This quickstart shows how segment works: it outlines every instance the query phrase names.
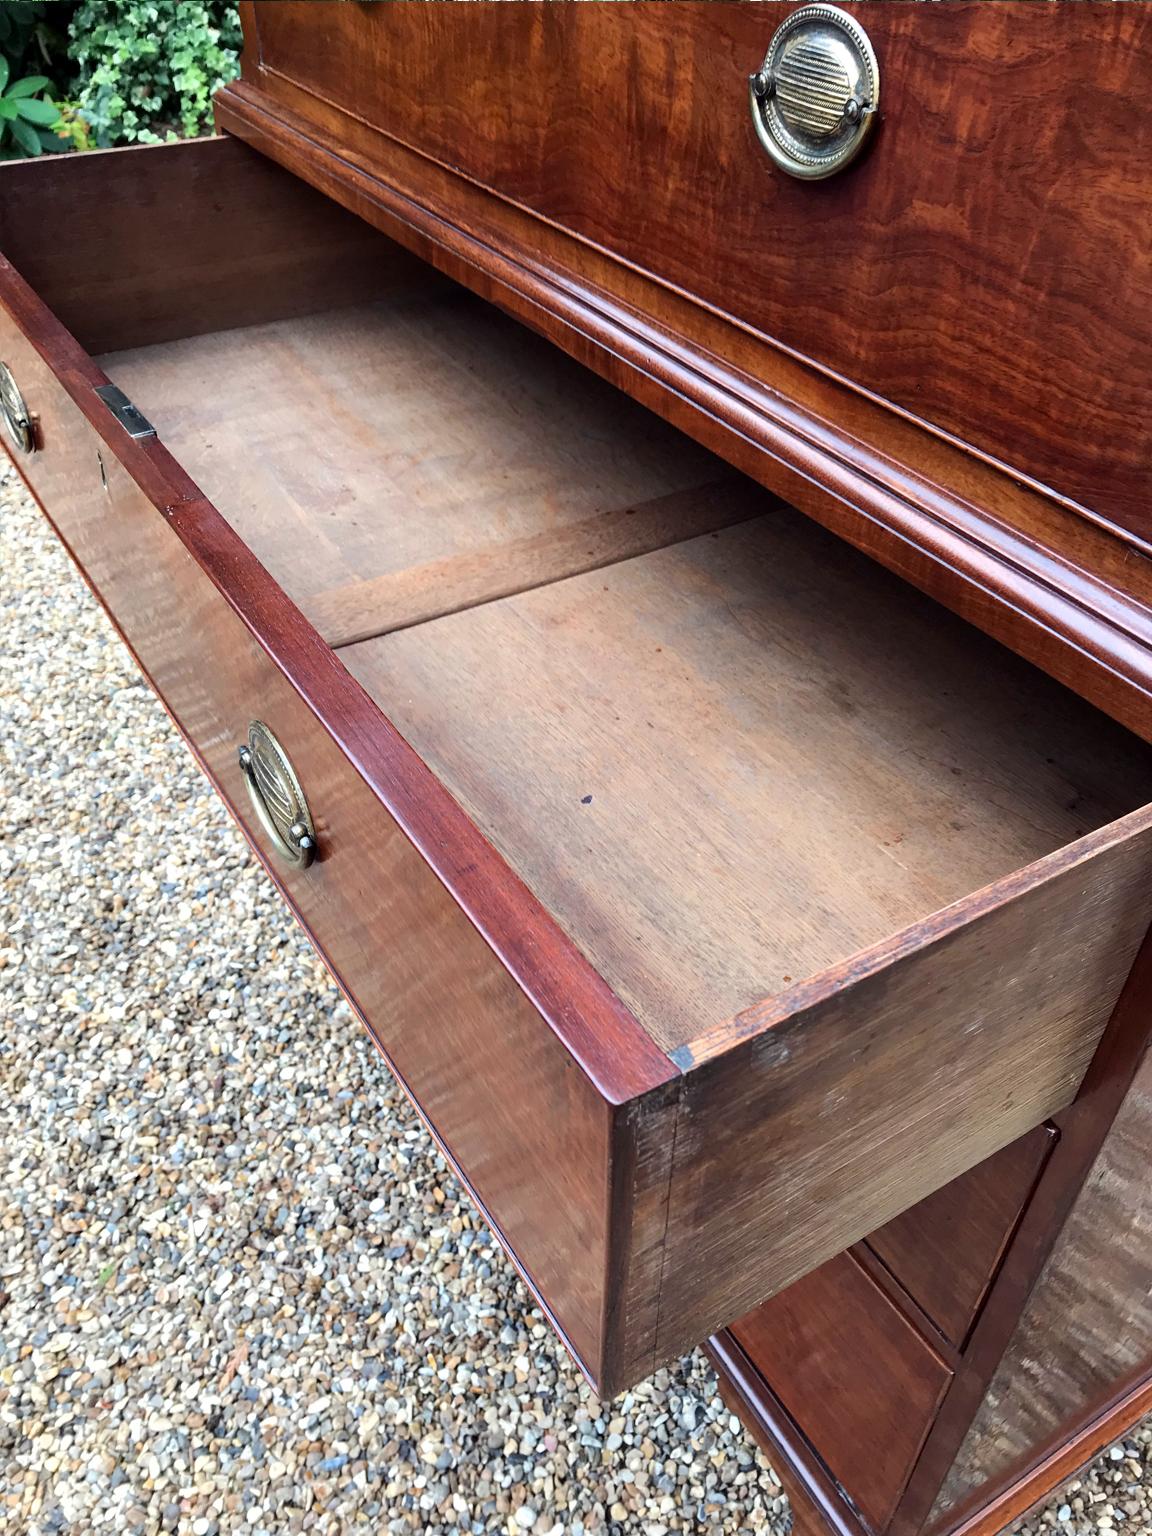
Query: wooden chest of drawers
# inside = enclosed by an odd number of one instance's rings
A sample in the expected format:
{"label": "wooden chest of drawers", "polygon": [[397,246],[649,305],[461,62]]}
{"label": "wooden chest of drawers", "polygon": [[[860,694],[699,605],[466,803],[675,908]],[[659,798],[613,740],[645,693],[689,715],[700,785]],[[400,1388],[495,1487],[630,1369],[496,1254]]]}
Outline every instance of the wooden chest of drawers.
{"label": "wooden chest of drawers", "polygon": [[[213,780],[570,1349],[600,1392],[612,1394],[710,1335],[732,1390],[840,1530],[918,1530],[1135,1072],[1144,1044],[1139,973],[1124,991],[1152,917],[1149,574],[1139,476],[1148,453],[1137,356],[1151,310],[1133,210],[1148,211],[1140,125],[1116,127],[1132,83],[1115,64],[1152,26],[1148,7],[860,7],[884,72],[883,116],[868,155],[828,182],[790,181],[756,145],[746,90],[780,15],[755,5],[247,6],[244,78],[218,98],[223,139],[5,167],[0,183],[0,355],[8,372],[3,408],[17,464]],[[864,1467],[835,1390],[877,1425],[873,1396],[915,1381],[902,1434]],[[1060,171],[1061,134],[1089,101],[1076,175]],[[1060,98],[1045,67],[1077,29]],[[856,1317],[853,1342],[829,1345],[830,1319]]]}

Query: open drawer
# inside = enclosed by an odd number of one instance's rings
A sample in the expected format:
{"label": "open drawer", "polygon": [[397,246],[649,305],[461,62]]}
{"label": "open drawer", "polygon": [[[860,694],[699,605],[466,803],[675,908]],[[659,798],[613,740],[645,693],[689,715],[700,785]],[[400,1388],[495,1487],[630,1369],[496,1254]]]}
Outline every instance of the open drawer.
{"label": "open drawer", "polygon": [[[1053,1114],[1073,1098],[1152,915],[1152,750],[1087,705],[756,487],[506,316],[462,291],[244,146],[228,139],[6,166],[0,178],[0,354],[14,382],[4,402],[19,467],[284,893],[594,1385],[610,1394],[723,1326]],[[309,864],[237,761],[253,721],[265,722],[288,756],[311,815]]]}

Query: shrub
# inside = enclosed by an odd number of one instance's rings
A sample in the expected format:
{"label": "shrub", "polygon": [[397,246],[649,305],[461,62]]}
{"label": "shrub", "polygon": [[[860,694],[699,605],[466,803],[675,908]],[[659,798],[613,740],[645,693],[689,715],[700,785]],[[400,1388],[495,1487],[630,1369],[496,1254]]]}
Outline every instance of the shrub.
{"label": "shrub", "polygon": [[63,0],[50,7],[41,0],[12,0],[0,5],[0,160],[32,156],[69,147],[54,131],[61,114],[55,104],[62,95],[61,84],[69,69],[64,53],[65,39],[59,27],[66,26],[73,6]]}
{"label": "shrub", "polygon": [[77,71],[70,88],[73,109],[87,122],[92,140],[99,147],[200,134],[211,130],[211,95],[216,88],[237,74],[241,34],[236,6],[223,0],[82,0],[71,18],[69,52]]}
{"label": "shrub", "polygon": [[68,69],[63,57],[65,42],[64,35],[74,4],[57,2],[50,7],[42,0],[8,0],[0,6],[0,55],[7,60],[11,79],[29,75],[50,75],[55,87],[62,84],[62,73]]}
{"label": "shrub", "polygon": [[44,76],[26,76],[10,83],[8,59],[0,54],[0,159],[37,156],[47,150],[67,148],[51,131],[60,118],[60,110],[53,102],[42,98],[50,83]]}

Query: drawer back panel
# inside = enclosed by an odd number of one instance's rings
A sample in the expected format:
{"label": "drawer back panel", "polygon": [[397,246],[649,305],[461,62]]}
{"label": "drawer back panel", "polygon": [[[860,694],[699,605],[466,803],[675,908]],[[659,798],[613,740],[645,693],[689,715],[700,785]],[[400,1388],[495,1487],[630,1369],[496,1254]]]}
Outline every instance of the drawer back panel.
{"label": "drawer back panel", "polygon": [[748,107],[747,76],[759,63],[784,8],[749,4],[606,5],[318,6],[291,2],[247,6],[245,76],[341,141],[353,120],[401,141],[955,437],[1142,538],[1152,536],[1142,485],[1152,390],[1144,363],[1152,337],[1152,252],[1146,239],[1152,118],[1131,108],[1152,89],[1152,7],[958,3],[929,7],[861,3],[846,8],[868,28],[882,68],[882,117],[869,154],[829,181],[799,182],[775,170],[757,143]]}

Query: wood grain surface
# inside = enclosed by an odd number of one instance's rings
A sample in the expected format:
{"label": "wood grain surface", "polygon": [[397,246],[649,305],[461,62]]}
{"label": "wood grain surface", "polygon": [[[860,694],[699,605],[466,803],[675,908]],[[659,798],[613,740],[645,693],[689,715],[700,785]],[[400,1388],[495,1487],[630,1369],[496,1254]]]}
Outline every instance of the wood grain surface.
{"label": "wood grain surface", "polygon": [[[608,1393],[652,1367],[652,1332],[630,1303],[634,1292],[649,1299],[657,1287],[669,1140],[651,1129],[674,1070],[465,819],[156,438],[133,441],[94,393],[104,378],[6,263],[0,260],[0,344],[38,421],[38,451],[19,466],[233,813],[555,1325],[593,1382]],[[310,870],[292,872],[276,861],[242,792],[235,750],[253,716],[265,720],[284,742],[307,794],[318,830],[319,857]]]}
{"label": "wood grain surface", "polygon": [[737,528],[341,651],[346,663],[664,1048],[677,1051],[748,1008],[1142,803],[1152,779],[1148,749],[798,515],[783,508]]}
{"label": "wood grain surface", "polygon": [[841,1254],[730,1327],[729,1332],[767,1382],[782,1407],[871,1526],[883,1531],[895,1508],[951,1375],[949,1368],[892,1301],[880,1291],[850,1254]]}
{"label": "wood grain surface", "polygon": [[[233,747],[257,713],[283,735],[320,819],[322,856],[312,871],[277,879],[591,1378],[606,1393],[628,1385],[1047,1117],[1074,1092],[1149,915],[1150,809],[1069,840],[1146,797],[1147,751],[1042,683],[966,630],[784,511],[494,602],[481,583],[475,607],[364,643],[397,648],[430,634],[477,633],[509,611],[541,614],[518,631],[546,666],[565,656],[582,658],[522,751],[526,769],[557,752],[559,782],[584,777],[601,733],[633,803],[583,788],[567,811],[586,834],[606,807],[633,831],[614,859],[633,889],[626,899],[655,933],[710,866],[737,861],[737,904],[706,932],[702,966],[680,970],[691,996],[641,1024],[598,967],[595,933],[574,943],[564,915],[538,899],[385,716],[406,705],[399,689],[378,706],[335,655],[159,439],[132,440],[94,393],[105,376],[6,262],[0,265],[4,351],[37,419],[38,453],[20,465],[227,799],[237,794]],[[813,956],[817,977],[787,969],[763,982],[763,933],[794,923],[793,949],[819,942],[822,903],[840,924],[835,954]],[[259,325],[314,301],[323,243],[318,237],[280,291],[234,309]],[[500,694],[497,674],[473,676],[471,731],[485,733]],[[635,743],[640,692],[668,734],[662,756]],[[265,232],[290,242],[292,198],[260,200]],[[137,340],[162,340],[176,319],[167,286]],[[640,830],[678,821],[686,836],[650,854]],[[198,299],[193,283],[189,311],[215,330],[226,299]],[[704,764],[687,817],[680,778],[685,761]],[[821,822],[847,806],[839,863]],[[115,319],[84,287],[95,335]],[[781,791],[765,797],[765,746]],[[412,279],[404,260],[384,274],[388,283]],[[899,834],[900,888],[886,840]],[[611,942],[634,955],[635,939],[612,930]],[[56,179],[46,210],[67,206]],[[1108,623],[1127,611],[1117,591]]]}
{"label": "wood grain surface", "polygon": [[[250,47],[242,80],[217,97],[217,121],[459,281],[544,332],[551,340],[797,506],[1141,732],[1152,737],[1152,562],[1117,534],[1021,473],[998,465],[682,292],[350,115],[324,107],[281,75],[261,66]],[[244,7],[249,38],[255,37],[255,12]]]}
{"label": "wood grain surface", "polygon": [[1041,1126],[868,1236],[867,1245],[956,1347],[962,1347],[992,1283],[1001,1260],[1050,1153],[1057,1133],[1051,1126]]}
{"label": "wood grain surface", "polygon": [[1100,1453],[1117,1442],[1152,1411],[1152,1380],[1146,1380],[1123,1396],[1088,1425],[1063,1439],[1043,1460],[956,1524],[952,1523],[948,1536],[999,1536],[1025,1515],[1036,1512],[1040,1504],[1051,1500],[1055,1491],[1070,1481]]}
{"label": "wood grain surface", "polygon": [[1072,1428],[1077,1429],[1108,1409],[1115,1399],[1152,1379],[1152,1179],[1148,1176],[1152,1143],[1152,1055],[1136,1077],[1053,1250],[939,1498],[937,1517],[1018,1465],[1022,1470]]}
{"label": "wood grain surface", "polygon": [[[839,969],[746,1014],[735,1025],[749,1036],[741,1047],[728,1030],[716,1032],[716,1058],[706,1058],[707,1041],[693,1047],[699,1068],[685,1076],[669,1205],[659,1348],[700,1336],[700,1302],[717,1315],[738,1316],[1069,1104],[1080,1085],[1152,918],[1152,809],[1146,808],[962,902]],[[701,1273],[711,1277],[706,1296],[693,1295]]]}
{"label": "wood grain surface", "polygon": [[[238,327],[384,297],[451,287],[429,267],[300,180],[233,138],[217,138],[6,162],[0,204],[0,248],[66,328],[91,352],[146,345],[228,327]],[[226,379],[215,377],[211,389],[225,388]]]}
{"label": "wood grain surface", "polygon": [[324,6],[281,0],[247,8],[245,79],[374,161],[370,130],[396,140],[879,396],[1049,485],[1146,539],[1152,532],[1145,488],[1152,400],[1143,360],[1152,344],[1152,248],[1147,240],[1152,124],[1130,106],[1152,94],[1152,9],[1145,5],[950,4],[928,8],[867,2],[845,7],[869,30],[882,71],[880,124],[870,154],[827,182],[799,182],[775,170],[754,139],[746,77],[759,66],[782,10],[751,3],[629,5]]}
{"label": "wood grain surface", "polygon": [[460,289],[441,294],[430,271],[431,298],[404,291],[395,300],[236,329],[104,356],[99,363],[158,426],[171,450],[330,643],[345,643],[619,559],[749,516],[773,503],[766,493],[529,331]]}
{"label": "wood grain surface", "polygon": [[[1144,1062],[1149,1044],[1149,1000],[1152,996],[1152,934],[1144,939],[1075,1101],[1054,1119],[1060,1134],[1000,1266],[989,1297],[968,1338],[953,1381],[891,1527],[890,1536],[921,1536],[985,1395],[1004,1358],[1028,1301]],[[1061,1468],[1069,1465],[1056,1446],[1050,1456],[1040,1449],[1028,1468],[1011,1467],[1003,1477],[984,1484],[964,1508],[951,1507],[934,1536],[974,1523],[984,1536],[990,1536],[997,1509],[1030,1492],[1024,1507],[1040,1496],[1050,1475],[1049,1492],[1058,1484]],[[1064,1448],[1090,1444],[1094,1427],[1067,1421],[1059,1437]],[[1125,1398],[1121,1397],[1103,1417],[1119,1425],[1115,1416]],[[1098,1432],[1104,1419],[1094,1421]]]}

